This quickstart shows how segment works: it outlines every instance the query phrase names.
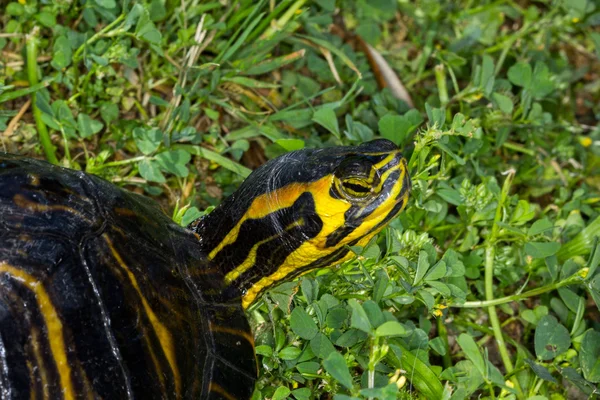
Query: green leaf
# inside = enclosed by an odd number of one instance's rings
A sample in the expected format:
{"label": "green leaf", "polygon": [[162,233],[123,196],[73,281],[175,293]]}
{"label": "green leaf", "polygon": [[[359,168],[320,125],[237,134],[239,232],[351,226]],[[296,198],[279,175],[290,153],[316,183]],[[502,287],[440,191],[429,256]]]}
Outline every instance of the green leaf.
{"label": "green leaf", "polygon": [[278,354],[279,358],[283,360],[293,360],[299,357],[302,352],[300,348],[292,346],[288,346],[279,351]]}
{"label": "green leaf", "polygon": [[292,391],[292,395],[298,400],[310,400],[311,392],[312,391],[308,388],[304,387],[303,388],[299,388]]}
{"label": "green leaf", "polygon": [[443,386],[437,374],[424,362],[417,356],[420,352],[422,356],[424,352],[418,350],[410,351],[400,340],[390,339],[390,350],[387,354],[386,359],[394,368],[406,370],[406,375],[414,386],[421,392],[426,399],[442,399]]}
{"label": "green leaf", "polygon": [[202,216],[203,214],[197,207],[193,206],[186,210],[181,220],[181,226],[185,227]]}
{"label": "green leaf", "polygon": [[487,380],[488,375],[486,365],[484,361],[483,357],[476,343],[472,337],[466,333],[462,333],[458,338],[457,341],[460,346],[464,352],[466,357],[471,361],[479,373]]}
{"label": "green leaf", "polygon": [[494,86],[495,79],[494,74],[494,62],[492,58],[488,55],[484,55],[482,62],[480,83],[479,85],[483,91],[486,96],[491,96]]}
{"label": "green leaf", "polygon": [[513,104],[512,100],[508,96],[498,93],[493,93],[492,95],[492,99],[497,106],[503,113],[508,114],[512,114],[514,105]]}
{"label": "green leaf", "polygon": [[595,276],[596,271],[600,265],[600,238],[597,237],[594,243],[591,247],[593,249],[588,261],[588,268],[589,268],[587,276],[586,275],[586,280],[591,280],[591,278]]}
{"label": "green leaf", "polygon": [[568,330],[561,324],[557,321],[555,317],[549,315],[542,318],[536,327],[534,339],[535,349],[537,357],[542,360],[550,360],[567,351],[571,344],[570,336]]}
{"label": "green leaf", "polygon": [[373,287],[373,293],[372,297],[375,302],[379,303],[383,297],[387,288],[389,281],[388,275],[385,270],[381,269],[381,270],[377,271],[377,279],[375,279],[375,283]]}
{"label": "green leaf", "polygon": [[396,115],[388,114],[379,120],[378,126],[381,136],[393,142],[398,145],[401,145],[406,139],[414,128],[417,128],[405,117]]}
{"label": "green leaf", "polygon": [[323,365],[326,371],[341,384],[348,389],[352,389],[353,385],[352,378],[345,360],[343,356],[336,352],[332,352],[327,359],[323,361]]}
{"label": "green leaf", "polygon": [[119,114],[119,109],[117,105],[113,103],[109,102],[102,102],[100,108],[100,115],[107,125],[111,123],[114,120],[118,118]]}
{"label": "green leaf", "polygon": [[438,336],[433,339],[432,338],[429,342],[429,346],[438,354],[442,356],[444,356],[447,352],[447,347],[442,338]]}
{"label": "green leaf", "polygon": [[146,128],[138,127],[133,130],[133,137],[136,144],[138,148],[143,154],[148,155],[152,153],[157,150],[159,146],[162,142],[163,136],[162,132],[157,128],[152,128],[150,129]]}
{"label": "green leaf", "polygon": [[115,0],[95,0],[96,4],[97,4],[101,7],[108,9],[111,9],[116,7],[116,4]]}
{"label": "green leaf", "polygon": [[300,363],[296,365],[296,369],[301,373],[306,374],[317,374],[319,369],[320,369],[320,364],[316,362],[312,361],[308,361],[310,362],[306,362]]}
{"label": "green leaf", "polygon": [[[435,126],[438,128],[443,128],[446,118],[446,113],[444,108],[435,108],[430,106],[429,103],[426,103],[426,112],[431,126]],[[454,153],[447,150],[452,154]]]}
{"label": "green leaf", "polygon": [[371,332],[372,328],[367,315],[361,304],[355,299],[349,299],[348,303],[352,309],[351,322],[351,327],[355,328],[367,333]]}
{"label": "green leaf", "polygon": [[581,344],[581,349],[580,353],[582,370],[585,378],[590,382],[599,383],[600,381],[600,332],[589,329],[586,333]]}
{"label": "green leaf", "polygon": [[287,151],[291,151],[300,150],[304,148],[305,147],[305,143],[303,140],[299,139],[279,139],[275,141],[275,145],[276,144],[280,146]]}
{"label": "green leaf", "polygon": [[418,285],[427,272],[430,266],[427,253],[424,251],[419,252],[419,256],[417,264],[417,268],[414,280],[413,285],[414,286]]}
{"label": "green leaf", "polygon": [[156,161],[147,159],[141,161],[138,165],[139,170],[141,177],[149,181],[161,183],[167,182],[159,167]]}
{"label": "green leaf", "polygon": [[336,115],[333,109],[329,108],[321,108],[315,112],[312,118],[312,120],[325,128],[335,136],[339,139],[340,137],[339,127]]}
{"label": "green leaf", "polygon": [[361,389],[360,392],[361,395],[368,398],[372,398],[384,400],[394,400],[398,398],[398,393],[399,387],[394,383],[388,383],[386,386],[373,388]]}
{"label": "green leaf", "polygon": [[547,369],[543,366],[538,364],[534,361],[533,360],[525,359],[524,361],[529,365],[537,376],[542,379],[550,382],[557,383],[559,382],[551,375],[551,374],[548,369]]}
{"label": "green leaf", "polygon": [[553,228],[553,225],[548,218],[545,218],[534,222],[529,229],[527,235],[529,236],[533,236],[549,231]]}
{"label": "green leaf", "polygon": [[256,354],[257,354],[269,357],[272,356],[273,352],[273,350],[270,346],[266,345],[258,345],[260,346],[256,346],[255,350]]}
{"label": "green leaf", "polygon": [[435,264],[428,272],[425,276],[424,279],[427,281],[434,281],[442,278],[446,275],[447,271],[447,269],[445,261],[441,260]]}
{"label": "green leaf", "polygon": [[307,340],[311,340],[318,333],[318,329],[316,324],[314,321],[303,308],[299,307],[295,307],[290,316],[290,326],[293,332],[300,337]]}
{"label": "green leaf", "polygon": [[136,27],[135,34],[139,39],[146,41],[153,44],[159,44],[162,37],[160,31],[158,31],[155,25],[150,19],[148,11],[144,9],[140,16]]}
{"label": "green leaf", "polygon": [[155,156],[156,161],[162,170],[169,172],[177,176],[181,177],[185,177],[190,173],[186,165],[191,159],[191,155],[183,150],[173,150],[160,153]]}
{"label": "green leaf", "polygon": [[42,11],[35,15],[35,19],[43,25],[48,28],[54,28],[57,24],[55,15],[49,12],[43,11]]}
{"label": "green leaf", "polygon": [[384,316],[379,306],[372,300],[367,300],[362,304],[362,308],[363,308],[367,316],[372,327],[377,327],[386,321],[385,320]]}
{"label": "green leaf", "polygon": [[452,294],[452,292],[449,286],[444,283],[438,281],[434,281],[426,280],[427,284],[432,288],[438,291],[442,296],[446,297],[450,297]]}
{"label": "green leaf", "polygon": [[346,309],[341,307],[335,307],[337,308],[330,309],[327,314],[326,319],[326,323],[327,327],[336,329],[340,329],[344,324],[348,317],[348,313]]}
{"label": "green leaf", "polygon": [[25,10],[24,6],[23,5],[18,3],[19,2],[10,2],[6,7],[5,11],[7,15],[14,16],[20,16],[24,14]]}
{"label": "green leaf", "polygon": [[324,334],[319,332],[314,338],[310,340],[310,346],[313,352],[318,358],[322,359],[326,359],[329,355],[331,353],[336,351],[333,345],[329,339]]}
{"label": "green leaf", "polygon": [[98,121],[93,119],[86,114],[80,113],[77,118],[77,125],[80,136],[85,139],[90,137],[99,132],[103,128],[103,124]]}
{"label": "green leaf", "polygon": [[342,347],[351,347],[360,342],[365,340],[368,336],[368,334],[360,330],[352,328],[343,333],[335,342],[336,345]]}
{"label": "green leaf", "polygon": [[123,24],[123,29],[127,31],[128,30],[138,21],[140,17],[144,12],[144,8],[141,4],[137,3],[133,5],[133,6],[127,15],[125,20]]}
{"label": "green leaf", "polygon": [[441,188],[437,190],[436,194],[442,198],[442,199],[451,204],[458,206],[464,203],[464,201],[460,194],[457,190],[450,188]]}
{"label": "green leaf", "polygon": [[406,328],[400,323],[396,321],[389,321],[382,324],[376,328],[375,332],[375,336],[379,337],[396,336],[406,336],[407,332]]}
{"label": "green leaf", "polygon": [[533,80],[531,86],[531,92],[534,98],[541,99],[545,97],[549,94],[555,89],[554,84],[551,79],[551,75],[549,70],[547,66],[542,62],[536,62],[533,73]]}
{"label": "green leaf", "polygon": [[548,257],[554,255],[560,250],[561,244],[556,242],[530,242],[526,243],[524,248],[525,252],[533,258],[543,258]]}
{"label": "green leaf", "polygon": [[55,69],[60,70],[70,65],[72,60],[72,51],[69,40],[66,36],[61,35],[57,37],[54,43],[53,48],[53,56],[51,64]]}
{"label": "green leaf", "polygon": [[518,62],[509,68],[508,73],[508,77],[511,82],[512,83],[520,87],[529,88],[532,82],[532,71],[531,67],[529,63],[523,62]]}
{"label": "green leaf", "polygon": [[282,400],[287,399],[287,398],[291,393],[290,389],[284,386],[279,386],[275,391],[273,395],[272,400]]}

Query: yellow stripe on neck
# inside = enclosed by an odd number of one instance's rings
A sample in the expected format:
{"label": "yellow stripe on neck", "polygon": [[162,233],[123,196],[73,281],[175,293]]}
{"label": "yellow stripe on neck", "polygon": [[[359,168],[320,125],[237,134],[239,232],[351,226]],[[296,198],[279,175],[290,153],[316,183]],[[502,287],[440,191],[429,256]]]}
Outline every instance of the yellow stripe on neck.
{"label": "yellow stripe on neck", "polygon": [[314,182],[304,183],[293,183],[271,192],[265,193],[255,198],[246,212],[238,222],[217,246],[210,252],[208,257],[210,260],[214,259],[221,250],[228,245],[234,243],[238,238],[239,232],[242,225],[246,220],[253,219],[258,219],[266,217],[267,215],[280,209],[291,207],[300,196],[310,188],[310,192],[314,194],[320,190],[326,190],[328,196],[329,189],[332,175],[328,175]]}

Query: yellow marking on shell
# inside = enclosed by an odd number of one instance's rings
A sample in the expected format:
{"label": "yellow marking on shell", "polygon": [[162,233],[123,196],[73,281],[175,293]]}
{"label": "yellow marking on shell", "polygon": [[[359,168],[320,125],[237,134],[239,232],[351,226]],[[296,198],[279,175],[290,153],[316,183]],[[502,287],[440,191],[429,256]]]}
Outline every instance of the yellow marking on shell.
{"label": "yellow marking on shell", "polygon": [[176,393],[177,397],[180,397],[181,391],[181,379],[178,368],[176,359],[175,350],[172,337],[167,328],[161,323],[149,304],[142,292],[135,276],[129,268],[116,250],[107,234],[102,234],[115,259],[120,266],[126,273],[132,285],[138,293],[145,311],[152,325],[160,343],[163,351],[168,361],[174,377]]}
{"label": "yellow marking on shell", "polygon": [[332,227],[324,226],[322,232],[333,231],[335,226],[342,226],[344,219],[344,213],[351,205],[346,200],[334,199],[329,195],[329,191],[333,177],[331,174],[326,176],[314,182],[302,183],[295,182],[275,191],[263,194],[254,199],[248,210],[229,233],[225,237],[220,244],[213,249],[209,255],[209,259],[214,259],[219,252],[226,246],[236,241],[238,237],[240,228],[245,221],[249,219],[257,219],[262,218],[279,209],[291,207],[301,194],[307,192],[311,192],[320,215],[332,222]]}
{"label": "yellow marking on shell", "polygon": [[65,400],[75,399],[75,393],[71,379],[71,369],[68,362],[65,343],[63,333],[62,323],[58,314],[52,303],[52,302],[41,281],[26,272],[19,269],[4,262],[0,261],[0,273],[5,273],[27,286],[34,294],[41,314],[44,320],[48,333],[48,339],[52,356],[55,362],[58,373],[63,394]]}
{"label": "yellow marking on shell", "polygon": [[82,218],[87,221],[87,220],[81,213],[74,209],[66,206],[60,205],[47,205],[35,202],[28,199],[24,196],[20,194],[16,194],[13,198],[13,202],[19,207],[35,212],[41,212],[60,211],[67,212]]}
{"label": "yellow marking on shell", "polygon": [[157,372],[158,379],[164,395],[166,392],[165,376],[162,372],[161,366],[156,354],[151,344],[147,333],[144,328],[144,340],[148,349],[151,358]]}
{"label": "yellow marking on shell", "polygon": [[209,322],[209,329],[211,332],[224,333],[233,335],[241,337],[251,344],[254,349],[254,337],[248,332],[236,329],[213,324],[212,322]]}
{"label": "yellow marking on shell", "polygon": [[36,186],[36,187],[40,185],[40,179],[38,175],[33,174],[29,174],[28,176],[30,181],[30,183],[32,186]]}
{"label": "yellow marking on shell", "polygon": [[[35,382],[34,375],[33,377],[34,372],[38,372],[40,377],[43,396],[41,397],[44,399],[49,399],[49,387],[48,385],[47,370],[44,366],[44,364],[40,349],[40,338],[38,329],[32,326],[30,338],[29,342],[31,345],[36,363],[36,369],[31,369],[30,372],[31,378],[31,382]],[[32,390],[32,395],[35,395],[36,391]]]}
{"label": "yellow marking on shell", "polygon": [[[327,248],[326,243],[327,236],[332,232],[332,227],[342,226],[344,217],[343,211],[341,215],[342,221],[338,221],[340,217],[334,218],[334,224],[327,223],[326,219],[322,217],[324,225],[320,235],[303,243],[296,251],[292,252],[275,272],[268,276],[262,278],[251,287],[242,297],[242,305],[244,309],[251,305],[259,294],[266,288],[284,279],[296,270],[302,265],[306,265],[306,260],[317,260],[323,258],[344,245],[358,239],[357,245],[362,246],[366,245],[371,238],[381,230],[383,226],[377,230],[373,230],[389,213],[397,203],[396,199],[402,188],[406,171],[404,162],[387,170],[382,177],[382,183],[395,170],[400,169],[401,173],[396,183],[386,199],[363,223],[347,236],[335,247]],[[319,200],[315,199],[317,213],[322,216],[327,214],[327,206]],[[345,261],[351,258],[353,254],[349,253],[337,263]],[[325,192],[328,198],[328,191]]]}
{"label": "yellow marking on shell", "polygon": [[211,382],[209,386],[209,391],[220,395],[226,400],[237,400],[237,399],[220,386],[217,384],[213,382]]}
{"label": "yellow marking on shell", "polygon": [[[257,252],[259,247],[264,244],[280,236],[280,233],[278,233],[258,242],[254,244],[245,260],[238,266],[234,269],[225,275],[224,281],[226,286],[236,279],[242,274],[255,265]],[[300,220],[293,222],[284,229],[284,232],[288,231],[294,227],[303,226],[304,222],[301,218]]]}
{"label": "yellow marking on shell", "polygon": [[[26,364],[30,377],[33,377],[33,368],[30,360],[26,360]],[[36,391],[32,388],[30,391],[30,400],[35,400],[37,399],[37,395]]]}

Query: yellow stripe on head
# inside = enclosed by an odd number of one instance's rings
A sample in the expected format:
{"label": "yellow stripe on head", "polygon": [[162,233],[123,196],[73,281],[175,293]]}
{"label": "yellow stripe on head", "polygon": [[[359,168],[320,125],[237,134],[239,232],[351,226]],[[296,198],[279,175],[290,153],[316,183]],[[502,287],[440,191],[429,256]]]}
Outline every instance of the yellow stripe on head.
{"label": "yellow stripe on head", "polygon": [[365,244],[399,213],[405,204],[410,188],[405,161],[395,145],[384,139],[357,146],[293,152],[271,161],[253,173],[234,195],[193,227],[207,250],[209,260],[221,268],[224,280],[223,301],[241,291],[243,306],[248,307],[263,290],[283,280],[289,279],[311,269],[323,267],[349,258],[348,246]]}

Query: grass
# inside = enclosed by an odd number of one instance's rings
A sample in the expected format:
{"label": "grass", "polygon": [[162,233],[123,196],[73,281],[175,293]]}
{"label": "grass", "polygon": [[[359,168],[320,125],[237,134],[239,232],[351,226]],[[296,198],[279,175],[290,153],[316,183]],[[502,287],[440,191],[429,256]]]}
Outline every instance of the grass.
{"label": "grass", "polygon": [[[29,155],[96,174],[157,199],[184,225],[232,192],[252,168],[277,155],[299,148],[358,143],[383,136],[404,147],[415,187],[407,210],[372,244],[355,252],[361,256],[347,264],[317,271],[272,290],[250,309],[262,371],[254,398],[281,399],[384,399],[407,398],[451,399],[476,398],[531,399],[591,398],[598,395],[600,344],[599,212],[600,208],[600,85],[600,9],[593,1],[391,1],[253,1],[212,2],[155,0],[133,4],[106,0],[43,3],[28,1],[10,2],[0,20],[0,135],[2,150]],[[378,74],[364,51],[364,41],[379,51],[408,89],[414,109],[377,84]]]}

